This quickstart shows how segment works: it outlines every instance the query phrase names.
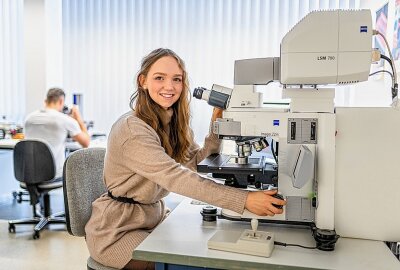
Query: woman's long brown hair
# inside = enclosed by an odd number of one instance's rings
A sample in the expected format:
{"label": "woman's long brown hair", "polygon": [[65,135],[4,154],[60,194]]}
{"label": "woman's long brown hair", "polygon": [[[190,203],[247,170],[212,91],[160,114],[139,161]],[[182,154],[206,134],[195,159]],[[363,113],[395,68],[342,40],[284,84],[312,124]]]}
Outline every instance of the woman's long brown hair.
{"label": "woman's long brown hair", "polygon": [[[160,48],[153,51],[148,55],[143,58],[141,68],[136,77],[137,89],[131,97],[130,102],[130,106],[135,112],[136,116],[145,122],[155,130],[161,140],[161,144],[168,155],[180,163],[188,162],[189,156],[188,154],[190,145],[193,140],[192,134],[189,125],[190,120],[189,97],[189,84],[184,62],[176,53],[169,49]],[[179,99],[171,107],[173,114],[170,124],[170,134],[168,135],[163,127],[161,115],[165,113],[164,109],[152,100],[147,90],[142,87],[140,80],[141,76],[147,77],[149,70],[154,63],[161,58],[166,56],[170,56],[175,58],[183,73],[183,79],[182,77],[183,87],[182,92]]]}

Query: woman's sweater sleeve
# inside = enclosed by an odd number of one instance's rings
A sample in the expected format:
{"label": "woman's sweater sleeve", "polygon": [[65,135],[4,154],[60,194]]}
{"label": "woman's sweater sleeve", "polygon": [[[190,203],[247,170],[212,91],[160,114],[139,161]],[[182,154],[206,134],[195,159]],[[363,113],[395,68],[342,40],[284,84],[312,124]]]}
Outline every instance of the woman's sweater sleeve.
{"label": "woman's sweater sleeve", "polygon": [[195,142],[193,142],[193,143],[189,150],[189,158],[190,158],[184,165],[188,168],[194,171],[197,171],[197,164],[210,155],[216,153],[220,153],[222,144],[220,139],[218,139],[218,136],[212,132],[212,121],[210,124],[209,133],[205,138],[203,147],[201,147]]}
{"label": "woman's sweater sleeve", "polygon": [[120,157],[125,165],[129,167],[136,173],[170,191],[202,201],[209,203],[218,207],[229,209],[238,213],[243,213],[248,193],[247,191],[218,184],[208,179],[202,177],[196,173],[184,167],[166,154],[165,149],[161,146],[156,134],[149,129],[140,125],[135,127],[135,134],[125,141],[122,148],[123,150]]}

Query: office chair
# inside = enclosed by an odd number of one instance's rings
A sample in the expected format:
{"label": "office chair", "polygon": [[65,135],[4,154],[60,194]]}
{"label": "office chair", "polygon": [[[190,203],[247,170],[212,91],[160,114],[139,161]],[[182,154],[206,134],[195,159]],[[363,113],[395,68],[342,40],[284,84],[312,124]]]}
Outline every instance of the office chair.
{"label": "office chair", "polygon": [[[62,178],[55,178],[55,163],[53,155],[48,145],[44,141],[36,140],[22,140],[15,145],[13,158],[14,162],[14,173],[15,177],[20,183],[21,188],[28,190],[30,197],[30,204],[32,205],[33,217],[19,220],[9,220],[9,233],[15,233],[15,225],[22,224],[35,224],[33,238],[37,240],[40,236],[39,231],[49,224],[56,223],[56,224],[65,223],[65,216],[63,212],[58,213],[51,215],[50,200],[49,191],[62,187]],[[36,203],[40,203],[42,211],[36,212]]]}
{"label": "office chair", "polygon": [[[64,164],[63,176],[64,200],[66,215],[67,230],[72,236],[85,237],[85,226],[91,216],[92,208],[92,202],[98,198],[107,191],[103,181],[103,172],[105,148],[88,148],[75,151],[68,157]],[[97,262],[93,258],[89,257],[87,261],[87,270],[117,270],[114,268],[105,266]]]}

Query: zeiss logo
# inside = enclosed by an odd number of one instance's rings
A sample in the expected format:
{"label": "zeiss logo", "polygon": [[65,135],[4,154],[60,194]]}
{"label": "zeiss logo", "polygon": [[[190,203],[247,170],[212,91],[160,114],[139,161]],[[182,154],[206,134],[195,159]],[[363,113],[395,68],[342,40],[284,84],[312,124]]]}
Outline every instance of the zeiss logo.
{"label": "zeiss logo", "polygon": [[368,27],[366,26],[360,26],[360,33],[367,33],[368,31]]}
{"label": "zeiss logo", "polygon": [[273,126],[279,126],[279,120],[273,120]]}

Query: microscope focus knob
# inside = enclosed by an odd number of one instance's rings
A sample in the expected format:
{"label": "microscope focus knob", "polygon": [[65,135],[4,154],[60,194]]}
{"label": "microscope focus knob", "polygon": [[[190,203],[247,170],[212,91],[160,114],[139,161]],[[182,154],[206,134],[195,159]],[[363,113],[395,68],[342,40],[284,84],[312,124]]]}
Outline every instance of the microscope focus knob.
{"label": "microscope focus knob", "polygon": [[311,201],[312,205],[312,207],[317,207],[317,198],[315,197],[313,197]]}
{"label": "microscope focus knob", "polygon": [[[281,194],[275,193],[277,194],[272,195],[272,197],[282,200],[284,200],[284,198]],[[273,206],[279,209],[281,209],[284,207],[281,205],[272,204]]]}

